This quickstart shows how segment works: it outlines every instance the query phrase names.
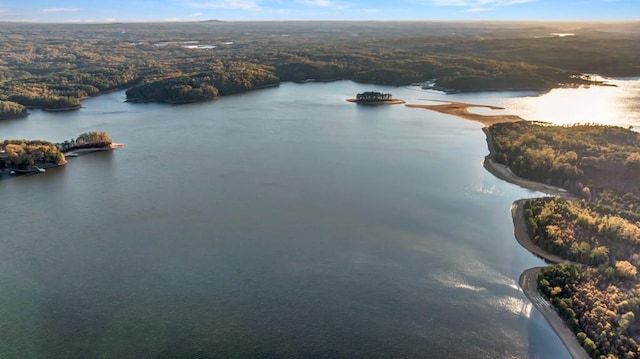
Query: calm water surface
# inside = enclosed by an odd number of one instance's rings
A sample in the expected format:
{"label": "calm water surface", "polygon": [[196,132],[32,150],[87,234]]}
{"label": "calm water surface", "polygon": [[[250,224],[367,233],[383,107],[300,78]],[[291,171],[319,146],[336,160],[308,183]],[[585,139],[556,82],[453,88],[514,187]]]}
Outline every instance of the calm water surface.
{"label": "calm water surface", "polygon": [[0,138],[38,138],[60,141],[91,130],[107,131],[115,141],[127,144],[123,150],[72,158],[66,167],[48,170],[46,174],[1,181],[0,186],[3,214],[0,218],[0,357],[133,358],[207,357],[311,357],[568,358],[565,348],[519,290],[516,281],[523,269],[544,264],[515,243],[509,208],[512,200],[540,195],[500,181],[481,168],[481,159],[488,151],[479,125],[429,111],[395,106],[370,108],[343,101],[358,92],[373,89],[391,92],[413,104],[425,99],[450,99],[488,103],[522,101],[522,92],[445,96],[402,88],[388,88],[340,82],[327,84],[293,84],[220,99],[216,102],[183,106],[123,103],[124,92],[115,92],[84,101],[82,111],[67,113],[34,112],[28,119],[0,122]]}

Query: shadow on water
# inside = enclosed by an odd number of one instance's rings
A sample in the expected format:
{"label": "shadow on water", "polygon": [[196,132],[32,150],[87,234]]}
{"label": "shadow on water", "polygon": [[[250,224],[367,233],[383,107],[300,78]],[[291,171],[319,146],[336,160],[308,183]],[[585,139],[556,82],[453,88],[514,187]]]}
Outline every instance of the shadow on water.
{"label": "shadow on water", "polygon": [[[565,358],[570,359],[571,356],[564,345],[539,311],[533,305],[525,295],[519,286],[519,277],[525,270],[542,264],[538,261],[543,259],[521,247],[516,241],[515,237],[513,237],[512,255],[511,272],[520,290],[522,297],[529,309],[528,318],[524,317],[527,322],[526,327],[528,341],[527,356],[528,359],[560,359]],[[552,264],[545,261],[542,261],[547,265]]]}
{"label": "shadow on water", "polygon": [[29,116],[26,116],[22,117],[6,119],[2,120],[2,124],[5,125],[12,125],[25,121],[29,119]]}
{"label": "shadow on water", "polygon": [[357,103],[353,105],[359,110],[357,111],[368,111],[366,112],[372,111],[389,110],[394,106],[401,106],[399,105],[389,105],[385,104],[381,105],[361,104]]}
{"label": "shadow on water", "polygon": [[64,170],[66,166],[60,166],[56,167],[47,168],[45,173],[33,172],[21,174],[11,174],[12,171],[8,169],[0,171],[0,181],[11,180],[15,180],[21,178],[39,176],[44,177],[42,176],[46,176],[49,178],[52,176],[60,175]]}

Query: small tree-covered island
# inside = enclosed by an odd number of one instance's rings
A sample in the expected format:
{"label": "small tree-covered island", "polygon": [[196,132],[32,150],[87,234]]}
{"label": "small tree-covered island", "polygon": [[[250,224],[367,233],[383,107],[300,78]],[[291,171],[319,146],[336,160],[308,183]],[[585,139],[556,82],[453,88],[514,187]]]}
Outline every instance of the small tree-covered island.
{"label": "small tree-covered island", "polygon": [[523,221],[527,237],[542,251],[569,262],[542,268],[535,278],[539,290],[551,303],[588,354],[594,358],[640,358],[640,282],[637,275],[640,264],[640,140],[640,134],[629,129],[599,125],[550,126],[546,123],[519,122],[495,124],[487,129],[492,160],[507,166],[520,177],[561,187],[567,191],[565,195],[519,201],[514,205],[522,207],[514,213],[514,222]]}
{"label": "small tree-covered island", "polygon": [[383,93],[371,91],[367,91],[369,92],[358,93],[355,99],[348,99],[347,101],[360,104],[374,105],[385,104],[404,104],[405,102],[404,100],[394,99],[392,94],[388,93]]}
{"label": "small tree-covered island", "polygon": [[11,175],[28,174],[44,172],[48,168],[64,165],[67,163],[67,157],[75,157],[82,153],[111,150],[117,148],[123,147],[122,144],[113,143],[110,137],[104,132],[90,132],[82,134],[76,138],[59,143],[54,143],[41,140],[5,140],[0,142],[0,178],[4,178],[7,173]]}

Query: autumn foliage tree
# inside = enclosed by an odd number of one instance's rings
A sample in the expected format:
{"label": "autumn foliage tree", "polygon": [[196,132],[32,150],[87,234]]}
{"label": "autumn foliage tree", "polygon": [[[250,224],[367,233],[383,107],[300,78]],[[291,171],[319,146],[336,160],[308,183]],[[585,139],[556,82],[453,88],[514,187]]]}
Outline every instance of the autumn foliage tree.
{"label": "autumn foliage tree", "polygon": [[27,116],[28,114],[26,107],[15,102],[7,101],[0,101],[0,120]]}
{"label": "autumn foliage tree", "polygon": [[47,164],[47,163],[62,164],[65,162],[65,157],[54,144],[46,141],[34,140],[29,141],[25,140],[6,140],[0,144],[7,157],[7,167],[12,168],[26,170],[33,166]]}

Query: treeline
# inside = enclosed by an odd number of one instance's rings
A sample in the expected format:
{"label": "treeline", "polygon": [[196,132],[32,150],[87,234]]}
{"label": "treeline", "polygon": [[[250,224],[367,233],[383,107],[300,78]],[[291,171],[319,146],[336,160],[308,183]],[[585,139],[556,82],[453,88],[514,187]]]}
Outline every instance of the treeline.
{"label": "treeline", "polygon": [[574,331],[579,341],[591,357],[600,359],[621,358],[629,359],[640,358],[640,329],[638,321],[640,314],[640,285],[637,281],[637,268],[625,261],[616,261],[614,267],[582,268],[572,265],[560,264],[543,268],[536,278],[539,289],[552,303],[557,309],[559,314],[566,322],[569,328]]}
{"label": "treeline", "polygon": [[55,144],[46,141],[36,140],[6,140],[1,143],[1,148],[7,157],[6,167],[15,169],[26,170],[36,165],[40,165],[49,163],[62,164],[65,162],[65,158]]}
{"label": "treeline", "polygon": [[111,67],[102,66],[98,67],[83,68],[81,72],[69,70],[51,73],[40,76],[6,82],[0,86],[0,97],[23,105],[32,108],[41,108],[47,110],[76,109],[80,107],[80,99],[95,95],[101,92],[130,85],[138,78],[138,74],[129,66],[121,66]]}
{"label": "treeline", "polygon": [[[523,89],[546,90],[565,84],[580,84],[589,82],[575,75],[583,72],[635,76],[640,74],[634,45],[640,37],[635,30],[620,30],[631,25],[619,24],[605,27],[598,24],[585,24],[575,36],[560,38],[548,37],[551,32],[563,32],[552,25],[529,24],[502,26],[493,24],[445,23],[222,23],[165,24],[132,24],[104,25],[0,24],[4,35],[0,41],[0,55],[4,61],[0,69],[0,100],[9,100],[30,107],[61,109],[77,107],[79,99],[112,89],[141,86],[131,91],[131,100],[157,100],[171,102],[191,102],[215,98],[215,88],[220,96],[249,90],[286,81],[328,80],[347,79],[369,83],[402,85],[436,79],[439,86],[468,91],[491,89]],[[183,46],[186,41],[217,45],[209,49],[188,49]],[[602,42],[603,33],[609,38]],[[595,42],[598,46],[585,46]]]}
{"label": "treeline", "polygon": [[109,135],[104,132],[89,132],[79,135],[77,138],[64,141],[55,145],[60,151],[65,152],[73,151],[73,150],[85,148],[101,148],[108,147],[112,144],[112,140]]}
{"label": "treeline", "polygon": [[80,107],[80,102],[79,98],[73,97],[63,97],[52,95],[35,96],[23,95],[13,95],[9,96],[9,100],[30,108],[41,108],[47,110],[75,109]]}
{"label": "treeline", "polygon": [[393,95],[389,93],[383,93],[371,91],[366,91],[368,92],[358,93],[356,96],[356,100],[359,101],[365,102],[369,102],[388,101],[393,100]]}
{"label": "treeline", "polygon": [[0,101],[0,120],[16,118],[27,116],[28,114],[26,107],[15,102],[7,101]]}

